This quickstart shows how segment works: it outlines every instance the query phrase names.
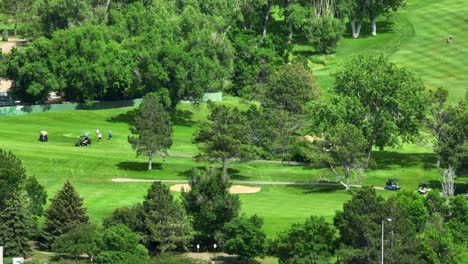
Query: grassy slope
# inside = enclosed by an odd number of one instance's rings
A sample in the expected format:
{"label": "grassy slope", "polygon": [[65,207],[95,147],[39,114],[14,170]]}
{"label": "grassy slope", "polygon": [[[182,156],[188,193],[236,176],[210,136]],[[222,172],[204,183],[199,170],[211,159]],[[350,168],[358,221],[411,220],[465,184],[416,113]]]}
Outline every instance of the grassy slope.
{"label": "grassy slope", "polygon": [[[370,36],[370,26],[368,22],[363,25],[361,37],[353,40],[348,33],[338,48],[336,54],[325,56],[314,54],[311,58],[313,70],[321,87],[328,87],[332,82],[330,74],[334,72],[341,62],[355,54],[383,53],[390,57],[390,60],[402,66],[408,67],[422,78],[429,89],[433,89],[442,86],[449,90],[452,98],[459,99],[463,97],[468,88],[468,37],[466,33],[468,29],[468,6],[465,0],[443,0],[439,1],[409,0],[407,6],[390,17],[380,17],[378,21],[378,33],[376,37]],[[306,45],[299,45],[294,50],[309,55],[312,49]],[[447,44],[446,40],[451,33],[454,37],[453,44]]]}

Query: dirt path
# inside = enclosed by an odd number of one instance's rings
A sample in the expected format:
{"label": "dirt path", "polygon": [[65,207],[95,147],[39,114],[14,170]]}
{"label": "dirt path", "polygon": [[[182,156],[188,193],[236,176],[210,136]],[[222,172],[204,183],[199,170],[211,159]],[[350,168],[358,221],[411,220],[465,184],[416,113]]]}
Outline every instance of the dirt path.
{"label": "dirt path", "polygon": [[[0,49],[2,50],[2,53],[6,53],[10,52],[13,47],[15,46],[24,44],[27,41],[23,39],[9,39],[9,41],[0,45]],[[5,92],[9,90],[11,86],[11,81],[9,80],[0,79],[0,92]]]}

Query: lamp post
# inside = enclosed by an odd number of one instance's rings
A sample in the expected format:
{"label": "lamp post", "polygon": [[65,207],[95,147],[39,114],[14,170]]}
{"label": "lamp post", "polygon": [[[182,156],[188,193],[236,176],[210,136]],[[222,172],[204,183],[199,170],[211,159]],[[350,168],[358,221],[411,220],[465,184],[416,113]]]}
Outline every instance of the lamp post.
{"label": "lamp post", "polygon": [[384,225],[385,221],[391,222],[393,220],[390,218],[386,218],[388,219],[382,220],[381,229],[382,227],[381,233],[382,237],[381,246],[381,264],[384,264]]}
{"label": "lamp post", "polygon": [[216,258],[216,252],[217,244],[216,243],[212,246],[214,246],[214,261]]}
{"label": "lamp post", "polygon": [[200,261],[201,260],[199,252],[200,246],[200,244],[197,244],[196,246],[197,250],[197,254]]}

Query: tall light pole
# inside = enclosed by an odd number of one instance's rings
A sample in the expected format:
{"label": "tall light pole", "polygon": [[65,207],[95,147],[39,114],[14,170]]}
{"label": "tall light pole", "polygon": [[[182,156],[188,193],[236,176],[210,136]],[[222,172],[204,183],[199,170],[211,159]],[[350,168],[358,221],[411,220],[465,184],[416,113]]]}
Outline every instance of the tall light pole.
{"label": "tall light pole", "polygon": [[390,218],[386,218],[388,219],[382,220],[381,229],[382,227],[381,234],[382,238],[381,239],[381,264],[384,264],[384,225],[385,221],[391,222],[393,220]]}

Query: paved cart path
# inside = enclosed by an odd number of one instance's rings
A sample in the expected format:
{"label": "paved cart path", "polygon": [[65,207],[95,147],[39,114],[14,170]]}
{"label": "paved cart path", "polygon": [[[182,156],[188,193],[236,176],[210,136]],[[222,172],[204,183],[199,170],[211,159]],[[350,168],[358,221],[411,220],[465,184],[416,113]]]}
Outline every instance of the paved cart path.
{"label": "paved cart path", "polygon": [[[344,188],[344,183],[338,183],[316,182],[286,182],[272,181],[274,182],[266,181],[237,181],[235,180],[231,182],[234,184],[241,184],[264,185],[298,185],[321,186],[343,186]],[[121,178],[114,178],[110,181],[115,182],[121,182],[119,183],[128,182],[150,182],[159,181],[165,183],[187,183],[187,180],[176,180],[168,179],[164,180],[156,179],[143,179]],[[352,184],[351,187],[357,187],[361,189],[362,185],[358,185]],[[379,190],[384,190],[384,187],[374,187],[374,189]]]}

